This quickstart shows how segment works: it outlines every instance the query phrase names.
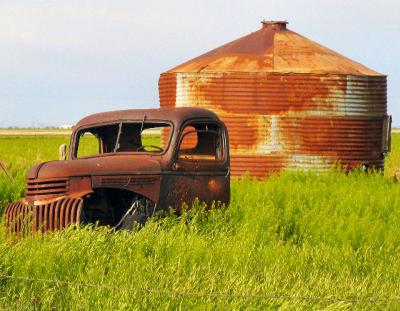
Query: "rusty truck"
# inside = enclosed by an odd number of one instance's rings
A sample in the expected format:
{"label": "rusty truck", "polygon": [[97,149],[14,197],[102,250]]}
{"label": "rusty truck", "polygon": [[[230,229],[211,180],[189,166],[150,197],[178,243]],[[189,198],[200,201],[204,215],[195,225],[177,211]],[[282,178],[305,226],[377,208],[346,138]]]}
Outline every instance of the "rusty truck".
{"label": "rusty truck", "polygon": [[230,199],[230,162],[228,133],[226,127],[216,114],[208,110],[200,108],[163,108],[159,109],[133,109],[93,114],[82,119],[74,126],[68,153],[65,146],[61,147],[61,160],[42,163],[31,168],[27,175],[25,198],[5,206],[5,224],[10,232],[21,232],[27,222],[31,224],[30,230],[42,232],[60,230],[72,224],[96,224],[110,226],[114,228],[131,228],[136,223],[143,224],[148,217],[161,210],[173,208],[179,213],[184,205],[190,206],[196,198],[210,207],[214,202],[227,205]]}

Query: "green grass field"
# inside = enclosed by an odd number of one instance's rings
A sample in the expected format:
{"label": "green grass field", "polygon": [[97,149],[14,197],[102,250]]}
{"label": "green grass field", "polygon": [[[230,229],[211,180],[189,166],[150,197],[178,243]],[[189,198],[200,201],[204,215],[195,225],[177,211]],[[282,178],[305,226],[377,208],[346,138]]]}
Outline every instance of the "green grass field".
{"label": "green grass field", "polygon": [[[263,181],[239,180],[232,181],[232,201],[229,209],[206,212],[198,205],[180,218],[172,216],[161,219],[152,219],[141,231],[109,233],[106,228],[82,228],[11,241],[0,234],[0,310],[127,310],[168,309],[229,310],[233,309],[334,310],[400,310],[400,185],[391,178],[396,168],[400,168],[400,134],[393,134],[393,153],[385,162],[386,174],[354,172],[347,175],[337,171],[321,174],[311,172],[295,173],[283,173]],[[28,167],[41,161],[58,158],[58,145],[69,142],[65,136],[49,137],[0,137],[0,158],[8,167],[15,180],[12,184],[0,172],[0,208],[23,195],[24,176]],[[42,279],[67,281],[72,283],[47,282]],[[4,278],[4,275],[13,275],[14,279]],[[17,279],[26,276],[33,279]]]}

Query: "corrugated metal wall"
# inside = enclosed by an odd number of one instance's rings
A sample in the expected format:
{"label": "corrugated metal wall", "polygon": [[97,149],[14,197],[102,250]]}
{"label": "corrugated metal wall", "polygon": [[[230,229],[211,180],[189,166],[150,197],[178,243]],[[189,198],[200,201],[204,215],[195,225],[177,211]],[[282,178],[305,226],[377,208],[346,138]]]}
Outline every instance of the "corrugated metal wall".
{"label": "corrugated metal wall", "polygon": [[[383,160],[382,153],[385,152],[384,131],[387,107],[386,88],[386,77],[380,74],[372,75],[317,73],[237,72],[228,70],[227,72],[177,72],[173,70],[162,74],[159,81],[160,107],[188,107],[197,106],[207,108],[216,112],[227,125],[230,137],[232,175],[240,175],[248,171],[252,176],[265,177],[272,171],[278,171],[282,169],[310,169],[325,170],[340,162],[343,166],[352,167],[363,164],[383,169]],[[190,61],[182,67],[190,68]],[[178,71],[186,69],[178,67]]]}

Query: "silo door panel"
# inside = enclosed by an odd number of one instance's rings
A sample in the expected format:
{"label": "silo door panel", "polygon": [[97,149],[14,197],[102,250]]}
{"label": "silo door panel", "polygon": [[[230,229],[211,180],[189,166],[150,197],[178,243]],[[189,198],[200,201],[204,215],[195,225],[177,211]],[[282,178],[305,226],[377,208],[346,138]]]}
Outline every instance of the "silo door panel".
{"label": "silo door panel", "polygon": [[386,115],[383,120],[382,139],[382,153],[385,154],[389,153],[391,150],[391,130],[392,116],[390,115]]}

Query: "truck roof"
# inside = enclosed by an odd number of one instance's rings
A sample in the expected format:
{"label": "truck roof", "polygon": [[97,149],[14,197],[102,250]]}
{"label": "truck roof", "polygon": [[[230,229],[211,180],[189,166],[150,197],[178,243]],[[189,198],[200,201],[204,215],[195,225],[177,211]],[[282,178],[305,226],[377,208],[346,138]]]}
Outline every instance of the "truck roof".
{"label": "truck roof", "polygon": [[86,127],[91,125],[105,123],[123,121],[143,120],[145,114],[147,120],[156,120],[171,121],[176,124],[180,124],[188,119],[201,118],[219,120],[218,116],[213,112],[209,110],[200,108],[183,107],[179,108],[173,107],[175,108],[165,108],[143,109],[135,109],[121,110],[92,114],[80,120],[75,126],[75,128]]}

